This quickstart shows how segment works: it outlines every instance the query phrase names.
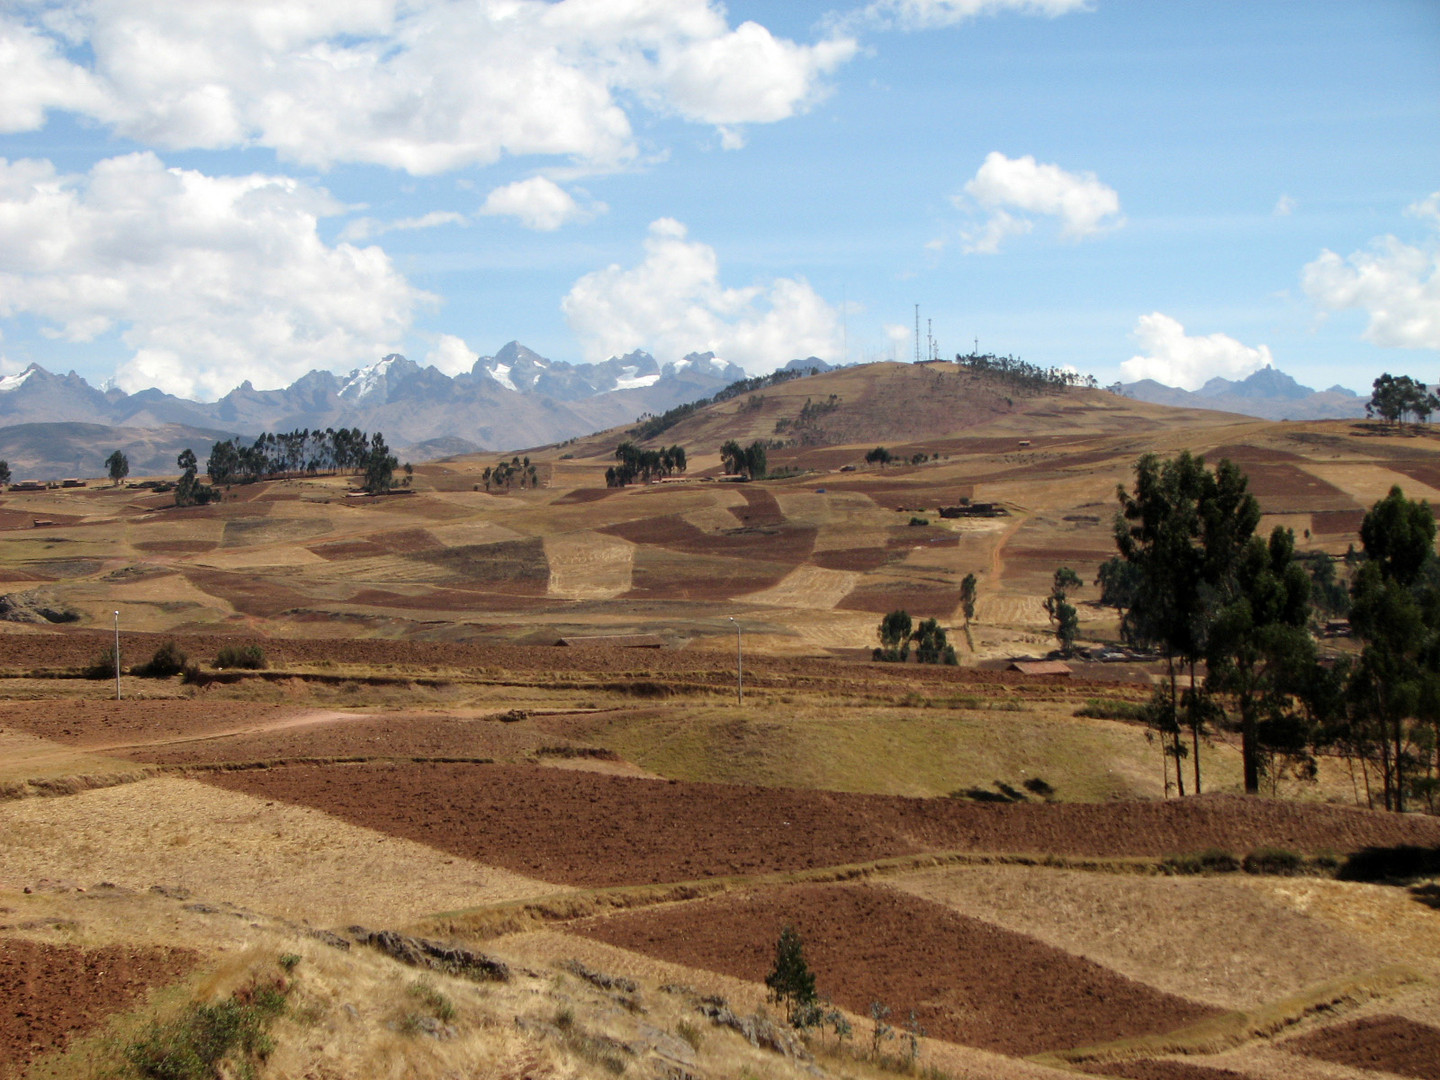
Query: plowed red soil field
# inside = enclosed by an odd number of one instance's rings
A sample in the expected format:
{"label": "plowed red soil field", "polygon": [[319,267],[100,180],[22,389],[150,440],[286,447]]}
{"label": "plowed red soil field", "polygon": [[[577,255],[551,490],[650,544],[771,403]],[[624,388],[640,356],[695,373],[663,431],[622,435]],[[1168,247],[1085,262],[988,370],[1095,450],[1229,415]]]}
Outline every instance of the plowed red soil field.
{"label": "plowed red soil field", "polygon": [[828,866],[927,851],[958,850],[1099,856],[1153,856],[1215,847],[1243,853],[1259,846],[1346,853],[1367,846],[1440,845],[1440,820],[1236,797],[1210,797],[1151,803],[980,805],[945,798],[925,799],[626,778],[554,771],[521,765],[369,764],[326,766],[297,765],[211,776],[208,781],[227,788],[322,809],[342,819],[545,880],[585,886],[640,884]]}
{"label": "plowed red soil field", "polygon": [[[209,662],[223,645],[262,647],[273,668],[329,663],[370,667],[379,675],[398,668],[413,676],[445,669],[493,674],[579,672],[608,676],[635,673],[715,679],[718,685],[734,685],[733,651],[720,651],[498,645],[485,643],[398,640],[373,638],[271,638],[233,635],[125,633],[121,641],[125,664],[149,657],[162,644],[172,639],[193,658]],[[827,659],[745,656],[746,682],[792,688],[796,680],[810,679],[836,690],[871,689],[889,684],[901,692],[923,685],[954,684],[1027,685],[1048,682],[1011,673],[959,667],[860,664]],[[37,634],[5,634],[0,623],[0,666],[22,672],[38,669],[76,669],[87,666],[113,639],[111,631],[67,630]],[[757,581],[778,580],[788,570],[778,565],[757,575]],[[1077,687],[1083,701],[1084,680],[1068,678],[1066,685]],[[705,565],[703,558],[687,557],[690,564]]]}
{"label": "plowed red soil field", "polygon": [[0,937],[0,1061],[0,1077],[19,1076],[29,1062],[44,1053],[63,1048],[73,1036],[95,1028],[111,1014],[130,1006],[149,988],[179,979],[195,965],[199,955],[190,950],[117,946],[88,950],[74,947]]}
{"label": "plowed red soil field", "polygon": [[1284,1047],[1289,1051],[1361,1069],[1376,1070],[1424,1080],[1440,1080],[1440,1030],[1399,1016],[1389,1015],[1365,1018],[1331,1026],[1289,1042]]}
{"label": "plowed red soil field", "polygon": [[1093,1067],[1087,1070],[1098,1075],[1126,1078],[1126,1080],[1250,1080],[1249,1075],[1226,1068],[1218,1068],[1165,1059],[1142,1059],[1140,1060]]}
{"label": "plowed red soil field", "polygon": [[272,725],[297,711],[294,706],[233,701],[220,699],[110,700],[103,699],[6,702],[0,710],[0,726],[69,745],[87,748],[204,737],[241,727]]}
{"label": "plowed red soil field", "polygon": [[899,1030],[913,1013],[927,1035],[1012,1055],[1026,1055],[1178,1028],[1215,1014],[1218,1010],[1159,991],[1036,940],[960,914],[942,906],[884,888],[814,884],[652,908],[572,924],[573,932],[683,965],[702,968],[758,982],[773,968],[775,943],[783,926],[792,924],[799,933],[819,990],[850,1011],[864,1015],[875,1000],[892,1009],[890,1022]]}

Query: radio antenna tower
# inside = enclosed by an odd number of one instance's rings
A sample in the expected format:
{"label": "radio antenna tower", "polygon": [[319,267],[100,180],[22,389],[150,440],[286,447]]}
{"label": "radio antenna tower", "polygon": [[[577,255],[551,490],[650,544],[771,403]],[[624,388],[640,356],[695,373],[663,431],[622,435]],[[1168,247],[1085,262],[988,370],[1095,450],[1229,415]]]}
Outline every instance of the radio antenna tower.
{"label": "radio antenna tower", "polygon": [[920,325],[919,303],[915,304],[915,325],[914,348],[914,359],[916,363],[920,363],[920,341],[919,339]]}

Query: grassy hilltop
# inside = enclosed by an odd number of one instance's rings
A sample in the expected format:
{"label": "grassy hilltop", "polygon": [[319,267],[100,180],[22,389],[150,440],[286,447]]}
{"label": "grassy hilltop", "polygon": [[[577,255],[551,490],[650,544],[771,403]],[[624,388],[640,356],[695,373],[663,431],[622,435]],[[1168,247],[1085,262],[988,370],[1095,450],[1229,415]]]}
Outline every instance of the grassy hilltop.
{"label": "grassy hilltop", "polygon": [[[1147,405],[1086,388],[1030,389],[950,365],[876,365],[791,379],[690,411],[642,443],[687,449],[684,481],[607,489],[603,475],[636,425],[526,452],[541,486],[486,491],[485,475],[510,453],[417,463],[410,495],[347,499],[352,477],[299,477],[231,487],[218,505],[175,509],[172,496],[110,486],[0,495],[0,588],[17,620],[0,629],[0,1077],[164,1076],[605,1078],[1058,1078],[1080,1072],[1168,1080],[1433,1077],[1440,1052],[1440,885],[1426,877],[1386,878],[1373,852],[1440,849],[1440,818],[1364,811],[1364,777],[1327,758],[1314,781],[1278,775],[1265,798],[1244,798],[1234,737],[1220,732],[1203,747],[1206,795],[1165,799],[1161,751],[1132,716],[1151,691],[1146,665],[1078,663],[1073,678],[1005,673],[998,659],[1053,647],[1043,600],[1057,566],[1078,571],[1082,638],[1115,640],[1115,613],[1096,606],[1095,567],[1113,554],[1115,495],[1141,453],[1190,450],[1241,464],[1270,526],[1290,525],[1302,550],[1344,553],[1368,507],[1397,482],[1409,496],[1440,500],[1440,440],[1353,422],[1276,423]],[[829,1014],[827,1026],[796,1033],[764,987],[783,925],[797,929]],[[880,616],[898,606],[951,628],[958,668],[870,663]],[[172,641],[198,668],[193,678],[108,680],[77,677],[111,641],[118,608],[126,666]],[[719,483],[721,444],[765,441],[773,480]],[[970,649],[961,631],[960,581],[973,572],[980,586]],[[641,633],[664,642],[659,650],[554,641]],[[1001,504],[1004,517],[941,519],[961,499]],[[220,648],[258,650],[265,667],[217,669]],[[744,704],[736,702],[736,623],[744,645]]]}

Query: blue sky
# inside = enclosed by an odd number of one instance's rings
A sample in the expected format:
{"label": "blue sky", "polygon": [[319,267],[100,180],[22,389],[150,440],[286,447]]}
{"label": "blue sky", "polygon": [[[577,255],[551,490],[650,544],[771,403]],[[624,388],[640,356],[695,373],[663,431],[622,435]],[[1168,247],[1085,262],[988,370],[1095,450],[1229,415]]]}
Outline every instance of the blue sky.
{"label": "blue sky", "polygon": [[1269,361],[1308,384],[1365,390],[1382,370],[1440,382],[1440,9],[1436,1],[882,0],[854,5],[688,0],[86,0],[5,0],[0,22],[0,376],[29,364],[210,399],[248,377],[259,387],[284,385],[313,367],[347,371],[395,350],[455,373],[514,337],[553,359],[580,362],[645,347],[663,362],[708,349],[757,373],[812,353],[834,361],[913,357],[914,304],[945,356],[972,346],[1126,381],[1145,376],[1192,387],[1217,374],[1237,379]]}

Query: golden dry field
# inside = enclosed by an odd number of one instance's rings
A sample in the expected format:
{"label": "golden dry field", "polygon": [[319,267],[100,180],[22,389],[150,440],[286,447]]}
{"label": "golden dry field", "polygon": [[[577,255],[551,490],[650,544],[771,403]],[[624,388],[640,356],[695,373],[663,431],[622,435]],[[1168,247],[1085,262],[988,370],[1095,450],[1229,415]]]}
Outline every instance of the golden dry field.
{"label": "golden dry field", "polygon": [[[1041,601],[1059,565],[1080,573],[1082,638],[1115,641],[1115,615],[1096,606],[1095,567],[1110,555],[1115,494],[1141,453],[1191,450],[1242,464],[1271,524],[1290,525],[1302,548],[1344,553],[1367,507],[1398,482],[1409,494],[1440,498],[1440,439],[1349,422],[1281,423],[1149,406],[1088,389],[1025,397],[941,365],[875,365],[794,380],[699,411],[656,438],[688,448],[684,480],[609,490],[602,477],[623,429],[528,453],[543,478],[538,490],[485,492],[481,474],[499,455],[417,464],[410,494],[347,499],[351,477],[302,477],[231,488],[218,506],[176,509],[165,495],[105,486],[0,496],[0,591],[23,620],[0,625],[0,1077],[144,1076],[142,1047],[207,1003],[242,1009],[278,999],[266,1037],[217,1074],[318,1079],[380,1076],[674,1080],[1120,1076],[1169,1080],[1440,1078],[1440,883],[1354,881],[1357,852],[1440,844],[1440,818],[1372,812],[1345,762],[1323,760],[1318,781],[1277,777],[1270,798],[1241,797],[1238,749],[1223,733],[1202,750],[1206,795],[1165,799],[1159,748],[1122,708],[1147,698],[1154,665],[1077,661],[1070,678],[1005,672],[1005,657],[1045,654],[1054,642]],[[782,926],[798,929],[820,989],[848,1024],[795,1035],[763,986]],[[870,663],[877,621],[896,606],[943,622],[961,654],[959,668]],[[126,665],[173,639],[199,666],[199,678],[95,680],[78,677],[111,640],[118,609]],[[776,438],[769,465],[796,475],[743,485],[719,481],[719,443]],[[1175,855],[1292,851],[1299,871],[1177,874]],[[221,645],[258,645],[270,665],[259,672],[215,669]],[[979,605],[967,645],[958,588],[967,572],[979,578]],[[941,519],[962,498],[1004,506],[1003,517]],[[743,703],[736,700],[736,625],[744,647]],[[662,648],[627,648],[615,635],[647,635]],[[905,464],[866,466],[876,444]]]}

